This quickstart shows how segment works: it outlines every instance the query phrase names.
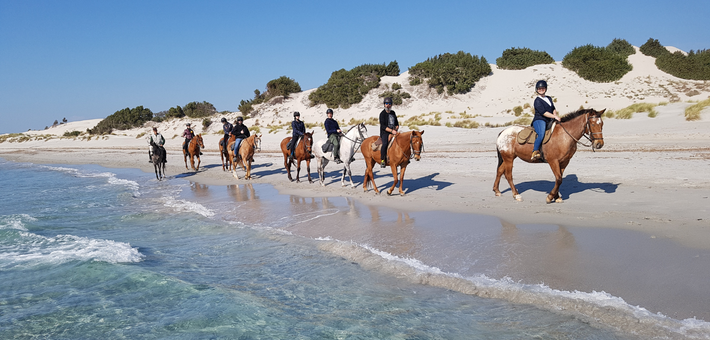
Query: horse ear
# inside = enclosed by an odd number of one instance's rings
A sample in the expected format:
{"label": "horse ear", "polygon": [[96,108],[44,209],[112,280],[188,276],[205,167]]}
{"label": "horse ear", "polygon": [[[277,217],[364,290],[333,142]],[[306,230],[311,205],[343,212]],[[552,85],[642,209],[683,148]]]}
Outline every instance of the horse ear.
{"label": "horse ear", "polygon": [[600,111],[599,112],[600,116],[603,115],[606,110],[606,108]]}
{"label": "horse ear", "polygon": [[423,129],[420,133],[422,136],[424,132],[424,131]]}

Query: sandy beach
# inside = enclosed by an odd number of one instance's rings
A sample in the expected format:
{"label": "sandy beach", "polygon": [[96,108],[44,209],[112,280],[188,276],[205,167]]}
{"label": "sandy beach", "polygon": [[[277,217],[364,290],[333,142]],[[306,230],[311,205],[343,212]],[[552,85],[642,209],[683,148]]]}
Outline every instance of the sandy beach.
{"label": "sandy beach", "polygon": [[[545,204],[545,196],[555,183],[548,164],[529,164],[516,159],[513,179],[524,200],[515,202],[506,182],[501,182],[502,197],[496,197],[492,190],[497,162],[495,139],[503,127],[483,127],[475,129],[422,125],[425,150],[420,161],[408,165],[404,182],[406,196],[376,195],[372,188],[364,192],[362,185],[366,165],[358,153],[351,169],[356,187],[341,186],[342,166],[331,163],[327,166],[324,186],[319,185],[315,159],[311,164],[310,173],[314,183],[307,182],[305,161],[301,166],[300,183],[288,181],[283,157],[278,149],[279,142],[290,134],[284,129],[269,133],[266,123],[288,122],[290,112],[299,110],[307,122],[320,121],[325,108],[304,105],[308,91],[282,103],[260,107],[255,117],[246,121],[247,127],[259,124],[262,135],[262,150],[256,154],[252,180],[243,180],[244,170],[238,169],[239,180],[223,170],[217,146],[221,135],[218,122],[201,131],[206,146],[199,171],[186,170],[181,151],[179,135],[187,119],[152,124],[167,138],[168,180],[182,179],[208,186],[271,184],[280,194],[304,197],[347,197],[367,206],[382,207],[403,212],[427,212],[429,217],[486,216],[498,219],[503,229],[542,225],[593,231],[586,236],[576,235],[578,243],[606,237],[614,238],[618,248],[604,250],[608,256],[626,264],[625,275],[638,277],[654,271],[653,264],[628,256],[636,250],[652,253],[654,261],[662,262],[665,253],[690,260],[683,269],[692,273],[700,261],[706,263],[710,254],[710,112],[706,107],[699,121],[685,121],[684,111],[692,102],[685,92],[657,93],[650,91],[661,82],[680,82],[648,65],[648,57],[636,54],[633,71],[617,84],[590,84],[584,91],[570,92],[577,88],[585,88],[585,81],[573,77],[558,64],[517,71],[493,71],[495,75],[481,81],[470,95],[425,100],[431,93],[419,93],[420,98],[395,109],[402,119],[428,112],[484,112],[476,121],[497,124],[514,119],[508,109],[531,98],[526,82],[543,77],[558,88],[560,113],[571,112],[581,105],[587,108],[618,110],[640,100],[661,103],[654,118],[637,112],[632,119],[604,119],[604,148],[596,151],[580,146],[566,171],[560,191],[564,203]],[[110,168],[137,168],[152,175],[154,166],[148,162],[147,127],[124,131],[86,141],[79,138],[57,138],[67,131],[83,131],[101,120],[66,123],[48,130],[27,132],[35,140],[0,143],[0,157],[11,161],[44,164],[96,164]],[[543,264],[523,259],[519,265],[520,278],[543,282],[557,289],[604,289],[650,309],[680,319],[695,317],[710,321],[710,313],[703,307],[710,297],[690,289],[682,299],[671,302],[658,296],[658,289],[648,289],[636,296],[634,283],[615,281],[614,273],[598,269],[575,278],[555,268],[559,253],[540,254],[548,242],[529,240],[531,248],[540,247],[528,255],[553,260]],[[374,117],[379,111],[378,99],[374,94],[349,110],[336,110],[339,119]],[[392,184],[391,170],[375,168],[375,181],[382,192]],[[695,82],[693,86],[702,90],[692,100],[705,99],[710,92],[706,82]],[[654,279],[662,284],[675,285],[676,274],[668,273]],[[315,127],[314,140],[326,138],[323,130]],[[604,95],[622,89],[634,95]],[[601,277],[612,288],[596,283],[594,275]],[[377,126],[368,126],[369,135],[377,135]],[[402,79],[384,79],[383,82],[407,83]],[[599,267],[600,263],[589,257],[590,267]],[[449,114],[442,123],[456,120]],[[238,113],[226,115],[231,121]],[[555,234],[564,239],[565,232]],[[309,230],[299,230],[305,236]]]}

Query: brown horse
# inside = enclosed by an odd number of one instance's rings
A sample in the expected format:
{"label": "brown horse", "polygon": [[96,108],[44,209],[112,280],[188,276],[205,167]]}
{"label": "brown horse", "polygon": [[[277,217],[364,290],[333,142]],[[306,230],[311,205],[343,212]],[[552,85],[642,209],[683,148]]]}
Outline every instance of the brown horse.
{"label": "brown horse", "polygon": [[[236,173],[237,166],[241,165],[246,172],[245,179],[251,179],[251,167],[254,155],[256,150],[261,150],[261,135],[256,135],[256,134],[242,140],[238,151],[239,157],[236,163],[232,162],[231,172],[236,179],[240,179]],[[230,160],[234,158],[233,148],[236,138],[230,138],[230,143],[228,147],[228,155]]]}
{"label": "brown horse", "polygon": [[[299,141],[297,146],[295,146],[295,157],[294,161],[297,161],[297,169],[296,182],[300,182],[300,171],[301,161],[306,161],[308,179],[311,184],[313,182],[310,173],[310,161],[312,157],[313,131],[306,133]],[[295,181],[292,177],[290,168],[291,164],[288,160],[291,151],[287,149],[287,144],[291,141],[292,137],[288,137],[283,139],[280,145],[284,158],[284,165],[287,170],[289,181]]]}
{"label": "brown horse", "polygon": [[[186,153],[184,147],[183,150],[184,158],[186,170],[190,170],[187,165],[187,159],[189,155],[192,170],[199,171],[199,166],[201,162],[200,157],[200,149],[205,148],[201,134],[195,136],[191,140]],[[195,166],[194,157],[197,157],[198,162],[197,167]]]}
{"label": "brown horse", "polygon": [[[407,190],[403,190],[403,180],[407,165],[408,165],[412,156],[419,162],[423,148],[423,140],[422,136],[424,131],[410,131],[395,135],[390,142],[391,146],[387,153],[388,162],[391,168],[394,180],[392,187],[386,192],[390,196],[399,182],[399,193],[403,196]],[[373,167],[381,161],[380,150],[372,151],[372,144],[380,137],[374,136],[366,139],[362,144],[361,151],[364,157],[367,167],[363,184],[364,193],[368,191],[368,181],[371,182],[375,192],[379,194],[379,191],[375,183],[374,178]],[[397,167],[401,168],[399,180],[397,174]]]}
{"label": "brown horse", "polygon": [[[222,163],[223,171],[225,171],[229,170],[232,164],[232,159],[229,157],[228,148],[225,148],[223,145],[224,138],[221,138],[219,142],[219,147],[221,159]],[[234,142],[236,136],[230,135],[228,142],[227,140],[227,145]]]}
{"label": "brown horse", "polygon": [[[556,202],[562,202],[559,193],[559,188],[562,182],[562,176],[570,160],[576,152],[578,143],[584,146],[592,146],[592,150],[602,148],[604,144],[602,132],[603,123],[602,116],[605,110],[597,111],[590,109],[584,109],[562,116],[560,123],[555,126],[549,141],[540,148],[544,159],[532,161],[531,157],[533,149],[533,144],[525,144],[521,145],[516,141],[518,133],[525,128],[521,126],[512,126],[502,131],[496,140],[498,159],[498,164],[496,177],[493,187],[496,196],[502,196],[498,188],[501,176],[505,175],[513,194],[515,200],[522,201],[521,197],[514,185],[512,175],[513,162],[517,156],[529,163],[537,163],[548,162],[555,177],[555,185],[546,198],[547,203]],[[590,141],[590,145],[585,145],[579,141],[583,137]]]}

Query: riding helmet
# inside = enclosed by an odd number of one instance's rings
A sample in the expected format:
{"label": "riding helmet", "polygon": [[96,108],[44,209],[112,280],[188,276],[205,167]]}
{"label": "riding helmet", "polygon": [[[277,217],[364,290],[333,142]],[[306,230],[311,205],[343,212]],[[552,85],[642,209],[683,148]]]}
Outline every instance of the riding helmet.
{"label": "riding helmet", "polygon": [[326,114],[332,114],[333,112],[333,110],[329,108],[328,108],[326,112]]}
{"label": "riding helmet", "polygon": [[227,119],[223,117],[222,119],[221,117],[221,122],[224,123],[228,122],[227,121]]}
{"label": "riding helmet", "polygon": [[540,88],[547,88],[547,84],[546,81],[542,80],[541,80],[537,82],[535,88],[536,90]]}
{"label": "riding helmet", "polygon": [[294,118],[298,116],[300,117],[300,113],[297,111],[293,113]]}
{"label": "riding helmet", "polygon": [[390,97],[386,97],[384,100],[384,104],[392,104],[392,98]]}
{"label": "riding helmet", "polygon": [[240,116],[235,120],[242,122],[243,122],[243,118],[244,117]]}

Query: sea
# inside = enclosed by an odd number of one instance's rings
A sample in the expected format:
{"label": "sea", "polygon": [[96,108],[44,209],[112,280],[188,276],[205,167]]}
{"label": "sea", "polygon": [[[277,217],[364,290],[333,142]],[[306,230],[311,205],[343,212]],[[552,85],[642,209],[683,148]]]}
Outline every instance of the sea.
{"label": "sea", "polygon": [[[491,245],[493,239],[501,239],[501,223],[493,217],[457,214],[447,221],[426,212],[406,212],[366,205],[346,197],[303,197],[279,194],[272,185],[237,182],[228,186],[209,186],[192,181],[189,173],[171,175],[167,180],[157,181],[153,174],[134,169],[111,169],[93,165],[44,165],[0,160],[0,339],[650,339],[710,339],[710,324],[695,318],[676,319],[626,302],[620,297],[601,291],[558,290],[539,282],[523,282],[505,274],[516,270],[503,254],[519,250]],[[554,230],[554,234],[564,246],[565,231]]]}

